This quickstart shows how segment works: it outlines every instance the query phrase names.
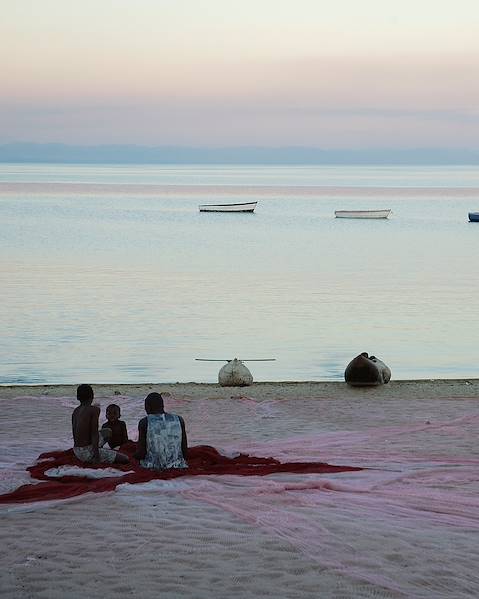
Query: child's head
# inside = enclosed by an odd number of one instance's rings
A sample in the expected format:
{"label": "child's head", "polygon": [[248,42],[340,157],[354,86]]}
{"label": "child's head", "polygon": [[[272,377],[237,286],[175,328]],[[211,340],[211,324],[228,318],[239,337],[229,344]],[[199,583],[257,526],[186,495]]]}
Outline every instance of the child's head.
{"label": "child's head", "polygon": [[93,390],[91,386],[87,384],[82,384],[77,387],[77,400],[82,404],[91,404],[93,400],[94,396]]}
{"label": "child's head", "polygon": [[106,417],[109,422],[113,422],[117,421],[120,417],[121,413],[120,411],[120,407],[116,404],[109,404],[106,409]]}

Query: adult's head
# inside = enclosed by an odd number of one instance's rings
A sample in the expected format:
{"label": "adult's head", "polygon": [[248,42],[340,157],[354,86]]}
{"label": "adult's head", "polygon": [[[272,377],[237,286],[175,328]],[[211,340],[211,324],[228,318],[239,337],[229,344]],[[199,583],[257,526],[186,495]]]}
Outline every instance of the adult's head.
{"label": "adult's head", "polygon": [[86,384],[82,384],[77,387],[77,400],[84,404],[88,404],[92,402],[94,397],[93,389],[90,385]]}
{"label": "adult's head", "polygon": [[145,411],[149,414],[156,414],[164,412],[164,402],[161,394],[156,392],[151,392],[145,399]]}

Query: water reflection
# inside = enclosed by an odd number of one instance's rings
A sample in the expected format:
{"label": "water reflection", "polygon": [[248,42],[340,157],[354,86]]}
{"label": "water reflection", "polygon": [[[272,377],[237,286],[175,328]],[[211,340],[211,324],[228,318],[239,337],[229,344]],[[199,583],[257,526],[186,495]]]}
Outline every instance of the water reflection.
{"label": "water reflection", "polygon": [[[465,221],[471,205],[468,198],[444,199],[441,194],[407,198],[392,191],[380,201],[395,214],[386,222],[337,221],[332,216],[334,209],[358,206],[358,199],[337,190],[332,198],[302,197],[301,190],[277,199],[265,198],[254,215],[199,215],[194,190],[184,199],[124,195],[55,193],[39,198],[29,192],[4,194],[0,197],[1,301],[2,341],[0,367],[0,383],[75,382],[215,381],[220,364],[195,362],[195,357],[275,357],[278,361],[252,364],[255,380],[340,380],[348,360],[363,349],[377,355],[391,365],[394,378],[422,378],[474,376],[477,372],[479,334],[474,324],[479,304],[479,284],[471,272],[471,257],[477,255],[479,230]],[[367,204],[367,193],[362,189],[360,199]]]}

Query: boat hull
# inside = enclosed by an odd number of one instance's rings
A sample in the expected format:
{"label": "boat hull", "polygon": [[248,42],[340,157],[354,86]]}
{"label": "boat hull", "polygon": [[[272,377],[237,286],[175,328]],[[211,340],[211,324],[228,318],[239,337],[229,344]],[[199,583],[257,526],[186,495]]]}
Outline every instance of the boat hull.
{"label": "boat hull", "polygon": [[344,377],[346,383],[352,386],[376,386],[388,383],[391,377],[391,371],[383,362],[374,356],[369,357],[367,353],[363,353],[355,357],[348,365],[345,370]]}
{"label": "boat hull", "polygon": [[199,212],[232,212],[253,213],[256,207],[257,202],[252,202],[248,203],[221,204],[215,205],[199,205]]}
{"label": "boat hull", "polygon": [[471,222],[479,222],[479,212],[472,212],[468,214],[469,220]]}
{"label": "boat hull", "polygon": [[392,210],[389,209],[385,210],[339,210],[335,211],[335,218],[344,218],[367,219],[385,219],[389,217]]}
{"label": "boat hull", "polygon": [[248,368],[242,363],[242,361],[235,358],[221,368],[218,375],[218,381],[221,386],[226,387],[224,386],[242,387],[251,385],[253,381],[252,375]]}

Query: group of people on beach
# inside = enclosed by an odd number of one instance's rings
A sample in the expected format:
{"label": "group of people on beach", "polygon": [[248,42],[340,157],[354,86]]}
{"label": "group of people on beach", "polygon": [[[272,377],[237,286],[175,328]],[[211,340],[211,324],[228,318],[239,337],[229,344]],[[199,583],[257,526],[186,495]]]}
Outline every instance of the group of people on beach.
{"label": "group of people on beach", "polygon": [[[121,412],[118,404],[110,404],[106,409],[106,422],[99,428],[100,407],[93,403],[94,393],[91,385],[83,384],[77,387],[77,398],[80,404],[72,413],[72,428],[74,444],[73,450],[77,459],[86,464],[105,463],[127,464],[131,459],[117,449],[129,441],[125,422],[120,420]],[[147,415],[139,421],[137,449],[133,456],[144,468],[159,470],[174,468],[187,468],[187,438],[184,420],[181,416],[165,412],[163,398],[160,393],[152,392],[145,399],[145,410]]]}

